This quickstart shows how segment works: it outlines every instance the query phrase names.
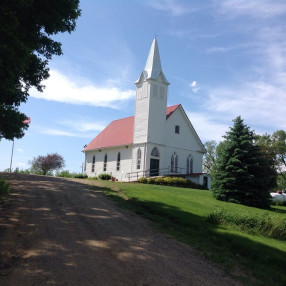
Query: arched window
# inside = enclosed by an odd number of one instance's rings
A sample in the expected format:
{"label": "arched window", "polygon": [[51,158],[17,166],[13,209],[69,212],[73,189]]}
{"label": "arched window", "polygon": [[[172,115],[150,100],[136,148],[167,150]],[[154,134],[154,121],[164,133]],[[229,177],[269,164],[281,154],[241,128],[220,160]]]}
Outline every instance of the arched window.
{"label": "arched window", "polygon": [[193,172],[193,159],[191,155],[190,154],[187,158],[187,161],[186,174],[192,174]]}
{"label": "arched window", "polygon": [[120,152],[118,152],[117,159],[117,171],[121,170],[120,169],[120,155],[121,157]]}
{"label": "arched window", "polygon": [[104,162],[103,171],[106,171],[107,167],[107,154],[105,154],[104,158]]}
{"label": "arched window", "polygon": [[157,147],[155,147],[152,149],[151,156],[156,157],[160,157],[160,155],[159,151]]}
{"label": "arched window", "polygon": [[141,167],[141,151],[140,147],[137,151],[137,169],[140,169]]}
{"label": "arched window", "polygon": [[173,172],[177,173],[178,171],[178,157],[176,153],[174,153],[171,157],[171,172]]}
{"label": "arched window", "polygon": [[95,166],[95,156],[94,154],[92,161],[92,165],[91,172],[94,172]]}

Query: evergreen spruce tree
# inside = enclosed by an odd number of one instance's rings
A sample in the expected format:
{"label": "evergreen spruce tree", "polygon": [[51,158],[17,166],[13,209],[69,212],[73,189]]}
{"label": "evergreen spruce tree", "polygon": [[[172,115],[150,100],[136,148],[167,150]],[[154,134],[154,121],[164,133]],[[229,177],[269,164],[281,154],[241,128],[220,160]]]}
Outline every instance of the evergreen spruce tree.
{"label": "evergreen spruce tree", "polygon": [[270,203],[270,190],[275,184],[275,172],[271,160],[264,157],[259,146],[255,142],[255,134],[243,122],[240,116],[234,119],[234,124],[226,134],[225,139],[218,153],[217,162],[214,172],[212,184],[212,189],[214,197],[220,200],[228,201],[261,208],[268,208]]}

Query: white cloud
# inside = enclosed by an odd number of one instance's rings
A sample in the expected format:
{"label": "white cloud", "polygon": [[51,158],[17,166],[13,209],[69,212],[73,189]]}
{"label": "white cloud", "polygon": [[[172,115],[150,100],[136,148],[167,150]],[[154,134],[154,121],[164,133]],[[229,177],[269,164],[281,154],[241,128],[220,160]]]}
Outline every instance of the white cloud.
{"label": "white cloud", "polygon": [[192,91],[195,93],[196,93],[201,89],[197,86],[197,82],[195,81],[194,81],[189,85],[192,87]]}
{"label": "white cloud", "polygon": [[190,32],[192,31],[180,29],[175,30],[173,29],[169,31],[169,35],[172,36],[178,37],[178,38],[182,39],[193,36],[194,35]]}
{"label": "white cloud", "polygon": [[95,131],[99,131],[103,130],[106,126],[107,124],[103,122],[92,122],[81,119],[79,120],[66,120],[59,122],[62,125],[66,126],[75,130],[79,132]]}
{"label": "white cloud", "polygon": [[51,70],[49,79],[43,82],[46,87],[43,93],[40,93],[33,89],[30,94],[31,96],[36,98],[72,104],[83,105],[100,106],[105,107],[118,108],[118,103],[124,101],[128,100],[135,97],[135,90],[122,90],[118,88],[111,85],[105,86],[98,86],[90,84],[82,86],[78,81],[68,78],[57,70]]}
{"label": "white cloud", "polygon": [[17,148],[16,151],[20,153],[23,153],[25,151],[21,148]]}
{"label": "white cloud", "polygon": [[83,134],[79,132],[73,132],[56,129],[50,128],[39,128],[39,133],[44,134],[55,136],[59,136],[74,137],[79,137],[86,138],[90,137],[90,134]]}
{"label": "white cloud", "polygon": [[268,18],[280,16],[286,13],[286,5],[285,1],[269,0],[227,0],[223,1],[219,0],[221,1],[217,1],[220,13],[224,14],[230,17],[249,16],[255,18]]}
{"label": "white cloud", "polygon": [[194,81],[190,84],[191,86],[192,87],[196,87],[197,83],[198,82]]}
{"label": "white cloud", "polygon": [[285,87],[280,87],[273,84],[262,81],[257,81],[255,82],[246,82],[241,87],[235,88],[220,88],[212,89],[208,101],[208,109],[213,112],[220,113],[230,116],[233,118],[239,115],[248,120],[253,124],[270,128],[283,129],[286,127],[284,116],[286,113],[286,107],[285,100],[286,96]]}
{"label": "white cloud", "polygon": [[206,111],[207,112],[190,112],[188,111],[186,112],[188,116],[199,136],[203,142],[210,140],[214,140],[218,142],[223,140],[222,136],[226,134],[224,133],[229,130],[229,126],[218,121],[218,117],[210,115],[210,113]]}
{"label": "white cloud", "polygon": [[150,0],[152,1],[148,1],[148,4],[155,9],[158,10],[166,12],[173,16],[181,16],[185,14],[187,14],[191,12],[195,12],[206,8],[208,6],[204,6],[196,7],[195,8],[188,5],[184,5],[175,0],[160,0],[154,1]]}
{"label": "white cloud", "polygon": [[209,47],[211,48],[207,48],[206,52],[207,54],[218,53],[222,53],[227,52],[233,49],[230,47]]}
{"label": "white cloud", "polygon": [[[231,120],[240,115],[245,119],[245,123],[257,132],[264,130],[263,132],[272,132],[279,129],[286,129],[286,125],[284,117],[286,110],[286,60],[285,56],[286,52],[286,33],[279,23],[280,22],[272,19],[279,20],[279,16],[286,13],[286,2],[276,1],[251,1],[237,0],[235,1],[217,1],[220,12],[231,17],[237,17],[236,33],[242,34],[247,40],[247,34],[251,32],[251,39],[250,41],[225,47],[211,47],[206,51],[209,53],[227,52],[235,49],[251,57],[248,67],[248,72],[236,73],[236,83],[226,82],[224,86],[212,86],[208,88],[210,94],[203,99],[204,114],[211,113],[213,121],[222,120],[232,125]],[[253,21],[244,21],[244,16],[251,16]],[[222,18],[220,19],[226,23],[230,19]]]}

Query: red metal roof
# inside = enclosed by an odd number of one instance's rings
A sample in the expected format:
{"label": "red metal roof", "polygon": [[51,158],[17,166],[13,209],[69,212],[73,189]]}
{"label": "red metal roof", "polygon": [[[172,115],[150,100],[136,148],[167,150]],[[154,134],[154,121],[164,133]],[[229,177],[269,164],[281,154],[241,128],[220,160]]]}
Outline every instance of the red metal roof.
{"label": "red metal roof", "polygon": [[176,105],[172,105],[174,106],[167,107],[166,112],[166,119],[168,119],[171,115],[180,105],[180,104]]}
{"label": "red metal roof", "polygon": [[[112,121],[103,131],[101,131],[82,151],[94,150],[95,149],[106,148],[114,146],[129,145],[133,143],[134,116],[125,118]],[[168,119],[171,115],[180,105],[175,105],[173,106],[167,107],[166,112],[166,119]]]}

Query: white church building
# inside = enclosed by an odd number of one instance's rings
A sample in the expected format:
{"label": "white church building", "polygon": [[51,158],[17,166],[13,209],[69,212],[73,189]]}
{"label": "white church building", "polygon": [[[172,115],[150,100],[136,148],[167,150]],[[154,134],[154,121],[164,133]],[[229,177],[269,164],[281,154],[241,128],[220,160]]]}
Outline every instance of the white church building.
{"label": "white church building", "polygon": [[168,82],[162,70],[157,40],[155,38],[152,43],[145,67],[139,78],[135,83],[136,87],[135,116],[133,116],[113,121],[90,142],[83,150],[85,154],[85,171],[88,177],[92,177],[97,176],[102,173],[109,173],[116,179],[120,181],[136,181],[141,177],[145,177],[167,175],[184,175],[189,179],[197,183],[209,186],[210,177],[206,174],[202,173],[202,159],[205,149],[198,135],[183,108],[180,104],[167,107]]}

